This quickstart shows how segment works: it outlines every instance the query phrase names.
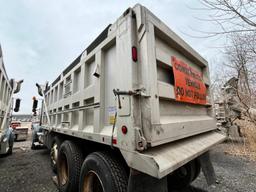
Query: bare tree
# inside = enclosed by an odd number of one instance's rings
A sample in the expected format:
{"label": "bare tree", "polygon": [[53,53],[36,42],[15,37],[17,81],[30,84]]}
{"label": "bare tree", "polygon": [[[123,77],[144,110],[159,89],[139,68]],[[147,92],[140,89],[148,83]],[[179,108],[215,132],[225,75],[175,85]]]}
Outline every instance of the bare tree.
{"label": "bare tree", "polygon": [[211,88],[211,93],[213,93],[213,97],[215,102],[219,102],[220,99],[221,101],[222,93],[222,87],[230,78],[231,77],[236,75],[235,71],[233,69],[223,65],[226,65],[221,61],[214,60],[210,62],[210,68],[211,74],[210,72],[211,78],[210,76],[211,81],[211,85],[210,90]]}
{"label": "bare tree", "polygon": [[205,9],[209,11],[209,19],[201,19],[209,22],[213,22],[219,27],[217,31],[205,32],[209,37],[219,35],[224,35],[228,39],[228,43],[225,46],[225,54],[227,58],[227,62],[221,66],[230,69],[230,77],[235,75],[238,80],[238,85],[237,94],[245,110],[247,115],[250,116],[249,111],[252,107],[256,105],[255,101],[256,95],[256,35],[256,0],[200,0]]}
{"label": "bare tree", "polygon": [[216,23],[216,24],[220,26],[220,30],[218,31],[214,31],[209,33],[207,33],[211,35],[226,34],[232,33],[251,32],[255,32],[256,30],[256,1],[254,0],[200,0],[205,9],[209,11],[209,17],[208,21],[211,21]]}
{"label": "bare tree", "polygon": [[250,114],[250,110],[254,104],[255,100],[255,91],[256,93],[255,87],[256,65],[255,58],[256,60],[256,55],[252,49],[250,44],[252,44],[251,39],[254,35],[251,36],[247,33],[243,33],[237,34],[234,33],[229,35],[230,45],[226,47],[227,62],[225,65],[234,71],[238,80],[237,91],[237,95],[243,107],[245,115],[249,117],[253,121],[254,121]]}

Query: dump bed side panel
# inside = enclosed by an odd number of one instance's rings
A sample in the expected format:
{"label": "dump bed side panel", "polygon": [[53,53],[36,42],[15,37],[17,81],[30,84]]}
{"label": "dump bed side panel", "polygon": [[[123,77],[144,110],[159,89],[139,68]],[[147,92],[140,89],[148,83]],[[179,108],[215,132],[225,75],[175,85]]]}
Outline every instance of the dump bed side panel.
{"label": "dump bed side panel", "polygon": [[[133,41],[133,29],[135,25],[135,20],[132,16],[132,11],[127,11],[113,24],[109,26],[107,33],[104,29],[105,38],[92,49],[83,52],[74,62],[69,65],[57,79],[52,83],[47,91],[45,91],[46,110],[48,111],[50,122],[48,122],[46,114],[44,117],[44,129],[51,129],[56,132],[73,136],[125,149],[134,150],[135,146],[134,138],[135,138],[132,116],[133,99],[131,95],[125,94],[117,96],[114,90],[116,91],[128,93],[133,90],[136,85],[137,74],[135,74],[133,67],[132,53]],[[125,125],[129,128],[128,132],[124,135],[121,131],[121,127]],[[100,39],[102,35],[95,39]]]}
{"label": "dump bed side panel", "polygon": [[8,104],[11,98],[12,88],[9,81],[5,68],[3,58],[1,47],[0,45],[0,131],[1,133],[1,129],[5,113],[7,113],[8,108]]}

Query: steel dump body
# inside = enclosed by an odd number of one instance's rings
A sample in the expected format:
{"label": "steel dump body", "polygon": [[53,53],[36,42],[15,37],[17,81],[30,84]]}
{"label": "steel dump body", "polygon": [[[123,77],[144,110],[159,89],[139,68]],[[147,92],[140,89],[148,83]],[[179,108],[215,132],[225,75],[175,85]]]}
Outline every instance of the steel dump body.
{"label": "steel dump body", "polygon": [[[212,114],[211,97],[208,88],[210,84],[208,66],[206,61],[146,8],[137,4],[134,8],[128,10],[113,24],[108,26],[96,40],[69,66],[63,72],[51,85],[46,87],[44,92],[45,98],[45,114],[43,118],[43,129],[52,131],[108,145],[112,145],[120,150],[127,163],[131,167],[155,177],[161,178],[206,151],[212,146],[222,141],[225,137],[212,131],[216,129],[216,124]],[[175,93],[175,79],[173,69],[172,57],[179,59],[195,70],[202,74],[204,86],[206,87],[206,103],[200,104],[177,101]],[[123,131],[127,127],[127,132]],[[175,154],[180,156],[175,158]]]}
{"label": "steel dump body", "polygon": [[10,101],[12,88],[9,81],[7,74],[5,69],[3,60],[1,46],[0,49],[0,125],[2,125],[3,121],[4,115],[7,111],[8,107],[8,102]]}
{"label": "steel dump body", "polygon": [[11,100],[13,92],[13,88],[8,78],[4,65],[2,52],[1,48],[1,44],[0,46],[0,154],[6,154],[9,149],[9,143],[8,138],[10,133],[9,132],[9,128],[8,124],[9,116],[11,105]]}

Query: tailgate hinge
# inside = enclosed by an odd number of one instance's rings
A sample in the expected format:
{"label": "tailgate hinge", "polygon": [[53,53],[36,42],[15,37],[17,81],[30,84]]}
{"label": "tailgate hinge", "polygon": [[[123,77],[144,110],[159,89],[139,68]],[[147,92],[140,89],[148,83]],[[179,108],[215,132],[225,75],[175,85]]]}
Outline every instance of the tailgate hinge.
{"label": "tailgate hinge", "polygon": [[135,130],[135,136],[136,148],[138,151],[142,151],[146,149],[147,147],[147,143],[145,137],[144,137],[142,132],[140,128],[136,127]]}

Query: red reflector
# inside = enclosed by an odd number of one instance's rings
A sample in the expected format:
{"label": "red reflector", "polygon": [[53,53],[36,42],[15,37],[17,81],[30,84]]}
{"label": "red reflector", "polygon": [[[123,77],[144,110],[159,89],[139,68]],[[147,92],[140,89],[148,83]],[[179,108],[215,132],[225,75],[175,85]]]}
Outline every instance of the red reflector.
{"label": "red reflector", "polygon": [[137,62],[137,49],[134,45],[132,48],[132,58],[134,62]]}
{"label": "red reflector", "polygon": [[112,141],[113,144],[117,144],[117,139],[115,138],[113,138]]}
{"label": "red reflector", "polygon": [[122,126],[121,130],[122,128],[122,133],[125,134],[126,134],[128,130],[126,126]]}

